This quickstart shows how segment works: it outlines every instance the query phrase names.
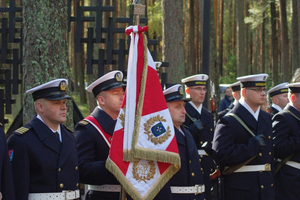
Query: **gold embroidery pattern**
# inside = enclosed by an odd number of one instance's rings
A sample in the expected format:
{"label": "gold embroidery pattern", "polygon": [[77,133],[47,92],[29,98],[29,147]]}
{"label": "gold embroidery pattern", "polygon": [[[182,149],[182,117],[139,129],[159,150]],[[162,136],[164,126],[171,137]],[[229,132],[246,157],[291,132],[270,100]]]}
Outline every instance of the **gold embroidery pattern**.
{"label": "gold embroidery pattern", "polygon": [[140,162],[142,161],[140,160],[133,162],[133,171],[132,169],[133,178],[137,180],[138,182],[143,181],[146,183],[148,181],[154,178],[155,172],[156,174],[156,169],[155,165],[153,161],[142,160],[144,161]]}
{"label": "gold embroidery pattern", "polygon": [[154,123],[158,121],[161,122],[166,122],[166,120],[162,117],[159,115],[158,115],[151,118],[145,123],[144,124],[144,133],[148,135],[148,140],[149,140],[156,145],[158,144],[162,144],[163,143],[171,136],[170,132],[170,127],[168,126],[165,134],[159,137],[154,137],[150,129]]}

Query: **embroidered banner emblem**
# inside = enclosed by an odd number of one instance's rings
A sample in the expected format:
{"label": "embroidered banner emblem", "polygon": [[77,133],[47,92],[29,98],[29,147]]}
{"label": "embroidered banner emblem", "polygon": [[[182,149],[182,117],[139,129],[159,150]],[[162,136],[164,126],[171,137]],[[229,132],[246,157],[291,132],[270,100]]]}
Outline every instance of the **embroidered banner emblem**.
{"label": "embroidered banner emblem", "polygon": [[[162,122],[166,122],[166,120],[163,116],[157,115],[158,116],[151,117],[144,125],[144,133],[148,135],[148,140],[149,140],[156,145],[164,143],[171,135],[170,133],[171,131],[169,126],[167,127],[167,131],[165,128],[162,123]],[[156,123],[157,122],[159,123]]]}
{"label": "embroidered banner emblem", "polygon": [[154,178],[155,172],[156,174],[156,169],[155,165],[153,161],[142,160],[138,160],[133,163],[132,174],[133,174],[133,178],[137,180],[138,182],[143,181],[146,183],[148,181]]}

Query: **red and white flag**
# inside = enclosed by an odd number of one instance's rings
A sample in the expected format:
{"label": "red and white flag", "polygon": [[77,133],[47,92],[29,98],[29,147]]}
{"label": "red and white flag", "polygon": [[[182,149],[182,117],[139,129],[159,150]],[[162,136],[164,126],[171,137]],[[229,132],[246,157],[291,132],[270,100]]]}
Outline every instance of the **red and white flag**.
{"label": "red and white flag", "polygon": [[165,184],[180,168],[180,157],[178,151],[173,124],[162,90],[157,73],[155,65],[146,44],[147,39],[143,32],[147,31],[148,27],[131,26],[125,30],[126,34],[131,35],[131,41],[128,61],[127,84],[124,100],[117,121],[110,151],[106,164],[107,169],[112,172],[119,181],[130,196],[135,199],[153,199]]}

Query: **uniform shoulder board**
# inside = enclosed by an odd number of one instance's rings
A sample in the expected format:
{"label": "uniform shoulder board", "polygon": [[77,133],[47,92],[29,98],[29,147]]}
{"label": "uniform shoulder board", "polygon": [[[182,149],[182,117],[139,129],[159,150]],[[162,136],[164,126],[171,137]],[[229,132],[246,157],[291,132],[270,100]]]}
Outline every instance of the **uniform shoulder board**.
{"label": "uniform shoulder board", "polygon": [[183,124],[183,127],[187,129],[189,129],[189,127],[187,125]]}
{"label": "uniform shoulder board", "polygon": [[69,127],[65,126],[66,129],[73,133],[73,132]]}
{"label": "uniform shoulder board", "polygon": [[82,120],[78,122],[78,124],[84,126],[88,124],[89,124],[89,122],[84,120]]}
{"label": "uniform shoulder board", "polygon": [[18,135],[22,135],[30,130],[30,128],[24,127],[25,126],[21,127],[14,131],[14,134]]}

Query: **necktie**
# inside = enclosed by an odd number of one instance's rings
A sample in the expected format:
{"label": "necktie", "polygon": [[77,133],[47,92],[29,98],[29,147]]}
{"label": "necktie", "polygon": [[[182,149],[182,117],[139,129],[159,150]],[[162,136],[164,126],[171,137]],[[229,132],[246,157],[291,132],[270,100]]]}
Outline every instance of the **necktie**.
{"label": "necktie", "polygon": [[60,141],[59,133],[58,132],[54,132],[56,138]]}

